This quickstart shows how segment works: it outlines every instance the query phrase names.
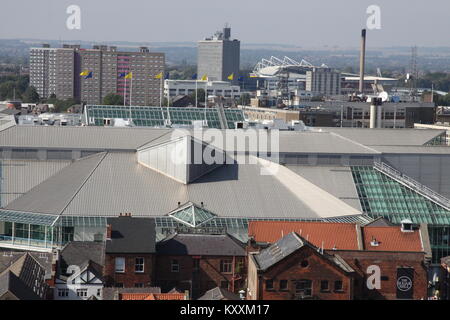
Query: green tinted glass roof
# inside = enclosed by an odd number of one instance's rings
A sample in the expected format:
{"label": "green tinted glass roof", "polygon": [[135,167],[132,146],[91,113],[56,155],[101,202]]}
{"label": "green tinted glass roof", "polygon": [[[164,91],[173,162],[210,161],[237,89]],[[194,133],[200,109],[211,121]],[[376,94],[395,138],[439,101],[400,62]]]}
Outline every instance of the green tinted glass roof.
{"label": "green tinted glass roof", "polygon": [[[172,124],[183,125],[191,125],[194,120],[205,120],[205,108],[178,108],[172,107],[168,108],[164,107],[132,106],[116,106],[94,105],[86,106],[87,117],[90,125],[103,126],[106,118],[112,119],[116,118],[129,119],[131,112],[131,117],[135,126],[164,126],[169,117]],[[244,120],[244,116],[242,110],[238,109],[225,109],[226,123],[230,129],[234,128],[234,122]],[[219,111],[215,108],[208,108],[206,111],[206,119],[210,128],[221,128]]]}
{"label": "green tinted glass roof", "polygon": [[373,217],[384,217],[395,223],[399,223],[405,219],[409,219],[414,223],[424,223],[437,225],[450,224],[450,212],[441,206],[419,194],[411,189],[392,179],[386,175],[371,167],[352,167],[352,172],[354,180],[363,211],[367,214]]}

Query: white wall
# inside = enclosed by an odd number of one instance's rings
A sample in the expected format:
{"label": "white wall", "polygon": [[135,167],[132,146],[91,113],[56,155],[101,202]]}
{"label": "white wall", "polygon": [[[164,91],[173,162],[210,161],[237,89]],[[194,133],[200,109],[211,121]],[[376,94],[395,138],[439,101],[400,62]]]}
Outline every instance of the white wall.
{"label": "white wall", "polygon": [[[103,284],[101,280],[95,277],[93,273],[87,270],[80,275],[74,278],[76,284],[72,284],[72,280],[70,277],[67,284],[61,280],[57,279],[55,284],[54,297],[55,300],[86,300],[93,296],[100,300],[102,299],[102,292]],[[59,289],[65,289],[69,289],[68,297],[60,297],[58,294]],[[77,296],[77,289],[87,289],[87,297],[81,297]],[[100,289],[100,295],[97,294]],[[89,282],[86,284],[85,282]]]}

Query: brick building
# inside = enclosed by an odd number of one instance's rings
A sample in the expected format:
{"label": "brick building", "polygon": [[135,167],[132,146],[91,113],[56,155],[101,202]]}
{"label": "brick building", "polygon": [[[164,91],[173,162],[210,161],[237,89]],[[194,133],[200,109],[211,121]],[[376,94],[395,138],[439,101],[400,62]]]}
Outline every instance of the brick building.
{"label": "brick building", "polygon": [[395,226],[383,219],[379,219],[363,226],[353,223],[294,222],[268,222],[264,221],[250,222],[249,227],[249,251],[257,251],[278,240],[284,234],[296,232],[315,246],[330,254],[338,254],[354,271],[354,299],[426,299],[428,286],[427,275],[427,264],[431,258],[431,253],[427,229],[422,226],[415,226],[407,221],[401,226]]}
{"label": "brick building", "polygon": [[246,252],[243,245],[229,235],[178,234],[175,234],[162,241],[157,244],[157,254],[156,273],[157,285],[161,287],[164,292],[176,287],[180,290],[190,290],[192,298],[196,298],[204,294],[205,292],[218,286],[236,293],[238,291],[243,288],[246,276]]}
{"label": "brick building", "polygon": [[441,271],[440,288],[440,292],[439,297],[444,300],[450,300],[450,255],[449,257],[445,257],[441,259]]}
{"label": "brick building", "polygon": [[247,299],[252,300],[293,300],[312,299],[345,300],[353,299],[353,285],[354,271],[338,254],[329,254],[314,246],[293,231],[273,244],[257,253],[249,254],[248,275],[248,286]]}
{"label": "brick building", "polygon": [[154,281],[155,227],[153,219],[143,218],[133,218],[129,215],[108,219],[106,247],[105,250],[105,261],[104,276],[105,286],[123,287],[128,288],[150,287]]}

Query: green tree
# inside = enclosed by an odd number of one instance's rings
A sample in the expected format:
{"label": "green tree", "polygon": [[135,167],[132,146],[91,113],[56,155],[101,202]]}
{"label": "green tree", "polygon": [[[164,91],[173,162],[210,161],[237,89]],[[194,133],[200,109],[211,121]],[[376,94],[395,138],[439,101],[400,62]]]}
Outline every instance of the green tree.
{"label": "green tree", "polygon": [[247,93],[242,93],[240,97],[238,102],[240,105],[244,105],[246,106],[250,105],[251,100],[250,99],[250,95]]}
{"label": "green tree", "polygon": [[[205,90],[203,89],[197,89],[197,101],[201,103],[205,101]],[[189,94],[189,96],[194,102],[195,103],[196,96],[194,91],[193,93]]]}
{"label": "green tree", "polygon": [[40,101],[40,97],[38,93],[34,87],[33,86],[29,86],[25,91],[22,97],[22,100],[27,103],[37,103]]}
{"label": "green tree", "polygon": [[121,95],[113,94],[115,93],[110,93],[104,97],[103,103],[106,105],[123,105],[123,98]]}

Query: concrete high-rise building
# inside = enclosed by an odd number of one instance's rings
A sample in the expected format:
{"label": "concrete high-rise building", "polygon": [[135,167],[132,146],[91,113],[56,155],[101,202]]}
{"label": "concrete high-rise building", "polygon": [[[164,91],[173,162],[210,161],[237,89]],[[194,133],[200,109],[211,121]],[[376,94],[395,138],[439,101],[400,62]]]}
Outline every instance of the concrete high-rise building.
{"label": "concrete high-rise building", "polygon": [[[129,104],[131,99],[132,105],[159,105],[161,85],[159,80],[154,77],[165,70],[165,54],[151,52],[145,47],[141,47],[139,52],[129,52],[117,51],[115,47],[96,46],[92,49],[80,51],[81,70],[89,70],[93,72],[93,77],[87,79],[81,78],[81,101],[91,104],[101,104],[105,96],[111,93],[126,96],[126,103]],[[118,76],[119,74],[132,72],[133,78],[128,80]]]}
{"label": "concrete high-rise building", "polygon": [[314,68],[310,71],[306,71],[306,91],[309,91],[316,95],[330,96],[337,95],[341,95],[341,73],[337,72],[330,68]]}
{"label": "concrete high-rise building", "polygon": [[49,98],[53,93],[60,99],[77,98],[77,85],[75,69],[76,61],[76,54],[77,48],[66,46],[63,48],[50,48],[47,44],[40,48],[30,48],[30,85],[35,87],[41,98]]}
{"label": "concrete high-rise building", "polygon": [[232,82],[235,84],[238,82],[240,63],[240,41],[235,39],[230,39],[232,29],[227,26],[223,30],[215,33],[213,37],[207,38],[198,42],[198,76],[201,77],[206,74],[209,80],[216,81],[229,81],[228,77],[232,74],[234,74],[234,78]]}
{"label": "concrete high-rise building", "polygon": [[[43,48],[30,48],[30,84],[35,87],[41,97],[47,98],[54,94],[60,99],[67,99],[72,98],[88,104],[101,104],[106,95],[111,93],[126,96],[126,103],[136,105],[159,105],[161,85],[160,81],[154,77],[165,70],[165,54],[150,52],[148,48],[142,46],[138,52],[127,52],[117,51],[117,47],[95,46],[91,49],[81,49],[80,46],[66,45],[61,48],[51,48],[45,44]],[[133,80],[119,77],[119,73],[129,73],[133,73]],[[92,77],[83,77],[79,74],[85,70],[92,72]]]}

